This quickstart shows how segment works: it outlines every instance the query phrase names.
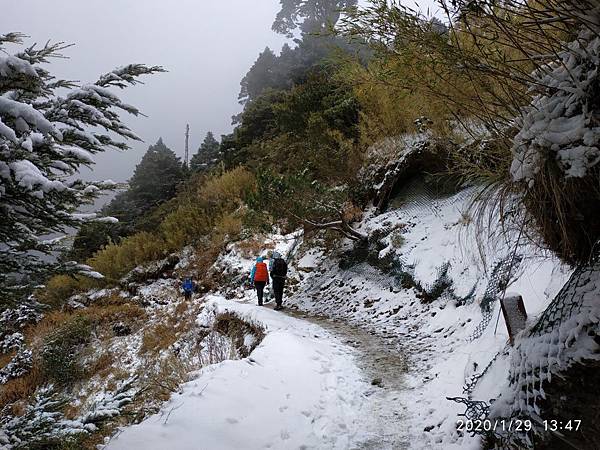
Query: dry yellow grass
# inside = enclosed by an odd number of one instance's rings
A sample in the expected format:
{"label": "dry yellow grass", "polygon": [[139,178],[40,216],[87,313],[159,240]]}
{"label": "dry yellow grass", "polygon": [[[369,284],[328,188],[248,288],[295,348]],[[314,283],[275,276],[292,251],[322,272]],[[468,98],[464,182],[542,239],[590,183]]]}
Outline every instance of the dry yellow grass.
{"label": "dry yellow grass", "polygon": [[6,354],[0,355],[0,369],[4,367],[11,361],[13,357],[16,353],[17,352],[13,351]]}
{"label": "dry yellow grass", "polygon": [[[9,381],[0,387],[0,408],[6,405],[29,397],[46,381],[40,367],[39,354],[45,340],[64,325],[77,317],[83,317],[89,319],[96,328],[102,330],[103,328],[107,330],[107,336],[111,336],[110,327],[116,321],[127,323],[131,325],[138,323],[140,327],[146,314],[141,307],[129,304],[111,304],[107,306],[96,306],[88,308],[83,311],[71,313],[54,311],[47,314],[38,324],[28,327],[25,331],[25,342],[33,352],[34,358],[34,364],[32,370],[22,377]],[[113,355],[104,352],[86,371],[86,375],[91,376],[98,374],[105,376],[112,371]],[[0,368],[8,363],[12,355],[3,355],[0,360]]]}
{"label": "dry yellow grass", "polygon": [[118,244],[110,244],[93,256],[87,263],[96,270],[104,275],[109,283],[118,281],[123,276],[138,265],[159,259],[167,253],[167,246],[161,235],[145,232],[140,232],[123,240]]}
{"label": "dry yellow grass", "polygon": [[145,330],[143,335],[142,342],[139,351],[139,355],[144,355],[149,353],[156,354],[172,345],[177,339],[177,330],[170,325],[172,324],[160,323]]}
{"label": "dry yellow grass", "polygon": [[107,377],[112,372],[113,368],[113,364],[115,360],[114,355],[109,351],[104,351],[87,369],[88,374],[93,375],[98,375],[103,378]]}
{"label": "dry yellow grass", "polygon": [[49,334],[53,332],[63,324],[69,321],[73,317],[73,313],[67,312],[54,311],[45,315],[43,319],[38,323],[27,328],[24,333],[25,341],[34,351],[38,350],[44,340]]}
{"label": "dry yellow grass", "polygon": [[11,380],[0,386],[0,410],[7,405],[22,400],[28,399],[44,381],[41,371],[38,364],[34,364],[34,366],[29,373],[22,377]]}
{"label": "dry yellow grass", "polygon": [[260,239],[256,238],[251,238],[238,242],[237,247],[242,255],[247,258],[257,254],[262,251],[264,247],[263,243]]}

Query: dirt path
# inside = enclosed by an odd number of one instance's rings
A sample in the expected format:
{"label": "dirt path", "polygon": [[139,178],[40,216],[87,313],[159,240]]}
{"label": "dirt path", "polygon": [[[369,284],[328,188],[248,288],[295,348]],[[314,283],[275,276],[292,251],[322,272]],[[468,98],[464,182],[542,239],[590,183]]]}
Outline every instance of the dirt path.
{"label": "dirt path", "polygon": [[388,339],[377,336],[361,328],[347,324],[341,321],[318,316],[314,316],[292,308],[287,308],[283,311],[289,315],[318,325],[335,335],[344,343],[356,349],[356,364],[365,374],[372,383],[373,388],[363,395],[368,396],[371,412],[377,419],[377,428],[373,433],[376,437],[364,443],[355,449],[368,450],[394,450],[407,449],[411,444],[402,437],[408,435],[403,425],[402,415],[406,413],[406,409],[400,402],[400,394],[405,388],[403,381],[403,375],[407,370],[407,360],[400,350],[399,346],[392,338]]}

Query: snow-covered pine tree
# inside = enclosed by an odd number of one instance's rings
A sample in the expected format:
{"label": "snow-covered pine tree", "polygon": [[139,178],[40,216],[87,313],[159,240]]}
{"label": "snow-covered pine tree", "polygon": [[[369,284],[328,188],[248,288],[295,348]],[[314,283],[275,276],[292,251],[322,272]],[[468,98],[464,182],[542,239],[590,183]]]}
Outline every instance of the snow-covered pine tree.
{"label": "snow-covered pine tree", "polygon": [[[6,43],[20,44],[25,36],[19,33],[0,34],[0,105],[0,304],[20,299],[47,274],[73,272],[99,277],[87,267],[72,263],[58,263],[42,257],[53,250],[56,241],[44,241],[42,237],[63,232],[68,227],[76,227],[86,220],[111,220],[76,213],[77,208],[86,202],[90,202],[102,192],[115,186],[113,182],[85,182],[76,178],[79,167],[93,165],[93,155],[111,148],[124,150],[128,148],[126,140],[141,140],[121,120],[120,113],[141,114],[138,109],[121,101],[110,89],[137,84],[139,76],[165,71],[162,67],[133,64],[122,67],[101,76],[95,83],[79,86],[73,82],[57,79],[42,66],[69,46],[62,43],[47,44],[42,47],[32,46],[14,54],[7,54],[3,48]],[[63,97],[58,90],[68,92]]]}

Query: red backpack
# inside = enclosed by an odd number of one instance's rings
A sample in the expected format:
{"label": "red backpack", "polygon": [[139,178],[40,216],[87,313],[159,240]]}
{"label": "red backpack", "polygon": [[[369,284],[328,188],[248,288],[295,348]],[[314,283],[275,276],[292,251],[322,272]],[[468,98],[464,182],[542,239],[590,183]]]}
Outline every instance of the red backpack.
{"label": "red backpack", "polygon": [[256,265],[256,269],[254,275],[254,282],[258,281],[259,282],[264,282],[268,281],[268,272],[267,265],[263,262],[257,262]]}

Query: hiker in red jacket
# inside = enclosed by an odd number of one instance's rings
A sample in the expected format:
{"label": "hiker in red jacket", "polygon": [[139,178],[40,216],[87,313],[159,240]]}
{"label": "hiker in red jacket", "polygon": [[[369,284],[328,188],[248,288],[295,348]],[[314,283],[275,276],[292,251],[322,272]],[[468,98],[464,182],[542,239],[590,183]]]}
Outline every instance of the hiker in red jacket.
{"label": "hiker in red jacket", "polygon": [[256,289],[258,298],[258,305],[261,306],[263,305],[263,295],[265,286],[269,283],[269,275],[267,266],[262,257],[258,257],[256,260],[256,264],[253,267],[250,276],[250,280]]}

